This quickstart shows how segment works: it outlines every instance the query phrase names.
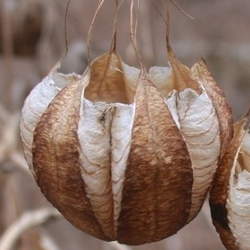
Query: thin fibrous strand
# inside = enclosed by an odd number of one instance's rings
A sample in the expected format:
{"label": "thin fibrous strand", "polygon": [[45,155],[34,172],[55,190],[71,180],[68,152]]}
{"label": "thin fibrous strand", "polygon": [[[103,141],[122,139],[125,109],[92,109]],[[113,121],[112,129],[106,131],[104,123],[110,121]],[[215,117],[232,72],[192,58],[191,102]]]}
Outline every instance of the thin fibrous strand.
{"label": "thin fibrous strand", "polygon": [[176,64],[174,62],[176,59],[175,54],[172,48],[170,41],[170,17],[169,2],[167,2],[166,5],[166,18],[165,22],[166,26],[166,45],[170,63],[172,66]]}
{"label": "thin fibrous strand", "polygon": [[99,2],[96,10],[93,17],[88,31],[87,40],[87,56],[88,66],[90,63],[90,49],[91,51],[90,45],[92,33],[94,24],[98,15],[98,14],[102,7],[105,1],[106,0],[99,0]]}
{"label": "thin fibrous strand", "polygon": [[161,11],[155,3],[156,2],[152,1],[153,5],[153,6],[158,14],[159,14],[166,27],[166,37],[165,35],[166,42],[166,46],[168,54],[171,54],[173,57],[174,55],[172,48],[170,44],[170,18],[169,7],[168,2],[163,2],[163,4],[166,8],[166,16],[165,18]]}
{"label": "thin fibrous strand", "polygon": [[[187,86],[193,89],[198,93],[200,93],[200,89],[198,85],[189,75],[185,73],[187,70],[184,65],[182,65],[176,57],[171,45],[170,40],[170,20],[169,1],[165,2],[164,3],[166,10],[166,19],[163,17],[166,27],[166,46],[168,55],[168,59],[171,66],[177,77],[177,75],[182,78],[182,81],[176,81],[177,85],[177,89],[180,90],[184,89]],[[178,90],[177,95],[179,98],[179,92]]]}
{"label": "thin fibrous strand", "polygon": [[152,0],[151,1],[155,10],[157,14],[159,14],[163,22],[166,24],[166,21],[164,16],[158,6],[155,2],[156,1]]}
{"label": "thin fibrous strand", "polygon": [[124,1],[125,0],[121,0],[119,4],[119,0],[115,0],[116,8],[114,17],[113,22],[113,28],[112,41],[111,45],[110,52],[115,51],[116,51],[117,37],[117,30],[118,18],[118,14],[121,7]]}
{"label": "thin fibrous strand", "polygon": [[61,62],[67,55],[69,50],[69,46],[68,31],[68,22],[69,12],[71,1],[72,0],[68,0],[66,4],[64,20],[64,37],[65,47],[65,51],[64,53],[56,63],[54,67],[52,68],[51,72],[55,72],[54,71],[55,68],[56,70],[61,67]]}
{"label": "thin fibrous strand", "polygon": [[68,31],[68,25],[67,27],[68,22],[67,24],[69,14],[69,10],[71,2],[71,0],[68,0],[66,5],[65,16],[64,21],[64,25],[65,33],[64,31],[65,39],[65,55],[63,56],[67,56],[69,48],[69,47],[68,44],[69,46]]}
{"label": "thin fibrous strand", "polygon": [[183,15],[192,20],[196,19],[195,18],[184,10],[176,0],[167,0],[170,1],[176,8],[176,9],[180,11]]}
{"label": "thin fibrous strand", "polygon": [[172,49],[170,45],[170,18],[169,5],[169,1],[165,2],[164,0],[163,3],[163,4],[166,10],[166,16],[165,18],[161,11],[158,7],[156,3],[153,1],[152,0],[153,6],[158,14],[159,14],[162,20],[166,26],[166,38],[165,36],[166,41],[166,45],[168,53],[172,51]]}
{"label": "thin fibrous strand", "polygon": [[[137,38],[138,24],[139,23],[138,18],[139,20],[137,12],[135,12],[135,18],[134,31],[136,46],[137,44]],[[140,6],[140,0],[137,0],[137,10],[139,10]]]}
{"label": "thin fibrous strand", "polygon": [[165,1],[167,2],[163,1],[163,4],[166,8],[166,18],[164,18],[164,16],[161,11],[155,3],[153,0],[153,5],[156,11],[157,12],[158,12],[164,23],[165,23],[167,32],[166,33],[166,41],[168,52],[172,52],[172,50],[170,44],[170,18],[169,3],[171,3],[180,11],[187,17],[191,19],[192,20],[194,20],[194,17],[193,17],[189,14],[174,0],[169,0]]}
{"label": "thin fibrous strand", "polygon": [[[136,35],[137,27],[137,21],[138,21],[135,13],[134,0],[131,0],[130,9],[130,32],[131,42],[136,54],[136,57],[141,69],[143,75],[144,73],[145,75],[146,71],[144,64],[143,64],[141,56],[139,51],[137,47]],[[139,0],[138,0],[138,4],[139,4]]]}
{"label": "thin fibrous strand", "polygon": [[[195,18],[184,10],[177,1],[173,0],[167,0],[167,3],[168,3],[171,2],[177,10],[181,12],[184,16],[192,20],[195,20]],[[163,17],[164,23],[165,21],[165,20],[162,14],[161,11],[159,11],[159,8],[156,8],[159,13],[161,17]],[[163,5],[166,4],[166,2],[164,2],[164,0],[163,0]],[[152,1],[153,3],[155,2],[153,1]]]}
{"label": "thin fibrous strand", "polygon": [[173,52],[172,51],[172,49],[170,43],[170,15],[169,6],[167,3],[166,14],[166,44],[168,52],[169,53]]}
{"label": "thin fibrous strand", "polygon": [[112,40],[111,44],[110,53],[113,53],[111,52],[116,51],[117,41],[117,28],[118,16],[118,12],[119,4],[118,0],[115,0],[115,2],[116,8],[114,17],[113,21],[113,25]]}
{"label": "thin fibrous strand", "polygon": [[103,75],[102,81],[101,82],[98,88],[99,91],[104,81],[107,74],[108,70],[110,66],[112,54],[114,52],[116,52],[117,35],[117,31],[118,15],[120,9],[122,5],[124,0],[121,0],[119,4],[119,0],[115,0],[116,8],[114,17],[113,22],[113,32],[111,45],[108,58]]}

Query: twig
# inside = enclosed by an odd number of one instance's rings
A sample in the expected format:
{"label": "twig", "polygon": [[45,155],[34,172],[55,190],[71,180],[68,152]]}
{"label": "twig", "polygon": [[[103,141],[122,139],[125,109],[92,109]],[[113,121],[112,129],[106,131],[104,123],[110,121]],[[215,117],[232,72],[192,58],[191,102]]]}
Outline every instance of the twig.
{"label": "twig", "polygon": [[101,9],[105,1],[106,0],[99,0],[99,2],[96,10],[92,19],[91,23],[89,27],[87,38],[87,54],[88,66],[90,63],[90,54],[91,50],[90,45],[92,36],[93,28],[95,22],[99,12],[100,12]]}
{"label": "twig", "polygon": [[183,15],[192,20],[196,19],[195,18],[184,10],[176,0],[169,0],[176,8],[176,9],[180,11]]}
{"label": "twig", "polygon": [[16,139],[18,127],[18,123],[19,115],[17,114],[12,114],[14,115],[9,115],[7,120],[1,129],[2,131],[2,136],[0,139],[0,162],[6,159],[16,148],[17,144]]}
{"label": "twig", "polygon": [[[138,20],[137,18],[137,14],[134,6],[135,4],[134,0],[131,0],[130,7],[130,36],[131,42],[135,52],[137,60],[140,66],[143,75],[144,73],[145,75],[146,69],[143,63],[141,55],[137,46],[137,38],[136,34],[137,30],[137,24]],[[139,5],[139,0],[138,3]]]}
{"label": "twig", "polygon": [[12,66],[13,56],[13,40],[11,16],[12,8],[11,2],[10,4],[9,1],[0,2],[1,6],[0,10],[1,10],[0,16],[2,17],[0,21],[1,21],[1,26],[3,41],[3,51],[4,61],[5,73],[3,77],[4,77],[6,83],[4,91],[5,95],[4,96],[4,102],[5,106],[9,109],[11,108],[11,95],[13,84],[13,70]]}
{"label": "twig", "polygon": [[[153,19],[152,17],[151,2],[143,2],[138,10],[140,16],[144,16],[147,17],[143,19],[144,26],[143,24],[141,28],[140,27],[141,32],[140,33],[141,41],[148,41],[142,43],[142,49],[144,56],[145,60],[146,58],[146,63],[149,64],[154,60],[155,56],[155,49],[154,43],[155,41],[153,31]],[[153,0],[153,4],[152,5],[155,4],[155,1]]]}
{"label": "twig", "polygon": [[[4,123],[5,123],[1,129],[3,132],[2,131],[2,136],[0,139],[0,162],[6,160],[4,159],[8,158],[17,166],[26,173],[29,173],[27,164],[24,158],[21,153],[17,151],[17,143],[16,138],[19,122],[19,114],[12,114],[8,112],[5,108],[0,105],[0,121]],[[12,169],[9,170],[12,171]],[[1,166],[0,169],[1,171]]]}
{"label": "twig", "polygon": [[132,249],[128,246],[121,244],[120,244],[117,242],[110,242],[109,244],[110,246],[115,248],[117,250],[129,250]]}
{"label": "twig", "polygon": [[125,0],[121,0],[120,2],[117,0],[115,0],[116,10],[115,8],[115,13],[113,21],[113,25],[112,40],[111,45],[110,52],[115,51],[116,51],[117,39],[117,31],[118,19],[118,15],[121,7],[124,1]]}
{"label": "twig", "polygon": [[43,248],[43,249],[48,250],[60,250],[56,243],[50,236],[47,232],[43,231],[45,232],[41,232],[40,241],[42,243],[40,243]]}
{"label": "twig", "polygon": [[32,173],[29,170],[27,163],[22,154],[18,152],[14,151],[10,156],[10,160],[19,168],[17,169],[21,169],[24,173],[26,173],[30,175]]}
{"label": "twig", "polygon": [[1,104],[0,106],[0,118],[1,120],[5,120],[5,121],[9,118],[10,114]]}
{"label": "twig", "polygon": [[8,228],[0,239],[0,249],[3,250],[13,250],[14,247],[17,241],[22,234],[29,229],[30,229],[37,226],[42,225],[51,220],[61,218],[61,214],[55,209],[49,208],[43,208],[34,211],[30,211],[25,213],[15,222]]}
{"label": "twig", "polygon": [[69,10],[71,2],[71,0],[68,0],[66,6],[64,21],[65,37],[65,57],[67,56],[69,48],[68,30],[68,27],[67,22],[69,14]]}

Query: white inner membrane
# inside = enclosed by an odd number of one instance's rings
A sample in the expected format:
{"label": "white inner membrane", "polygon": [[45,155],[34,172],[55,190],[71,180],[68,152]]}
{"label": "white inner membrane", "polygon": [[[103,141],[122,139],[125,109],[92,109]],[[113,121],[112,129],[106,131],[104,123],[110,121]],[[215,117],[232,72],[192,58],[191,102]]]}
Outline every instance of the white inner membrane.
{"label": "white inner membrane", "polygon": [[[229,190],[229,194],[227,202],[227,206],[229,222],[230,229],[238,243],[240,250],[250,250],[250,172],[242,167],[236,156],[236,161],[233,167],[231,172]],[[250,165],[250,135],[246,134],[243,141],[242,147],[240,151],[244,165],[244,167],[249,169]]]}
{"label": "white inner membrane", "polygon": [[212,180],[217,167],[217,162],[220,152],[220,133],[218,120],[216,112],[210,99],[204,90],[200,95],[193,90],[188,88],[178,93],[177,91],[173,90],[165,101],[170,111],[175,122],[179,128],[185,141],[191,158],[193,171],[192,203],[189,217],[189,221],[193,219],[200,209],[204,199]]}
{"label": "white inner membrane", "polygon": [[34,175],[32,160],[32,153],[33,133],[39,121],[41,116],[45,111],[50,103],[53,99],[59,92],[63,88],[74,78],[79,78],[81,77],[75,74],[65,75],[54,71],[47,76],[34,88],[26,99],[22,111],[22,115],[20,123],[20,129],[21,137],[23,144],[25,156],[29,166]]}
{"label": "white inner membrane", "polygon": [[[80,157],[82,164],[82,177],[86,185],[86,191],[91,203],[93,209],[103,229],[104,233],[111,235],[116,232],[117,222],[121,208],[121,204],[123,185],[128,156],[130,151],[131,141],[131,135],[134,117],[135,108],[134,104],[129,105],[117,103],[108,104],[103,102],[98,102],[94,103],[83,98],[81,106],[80,120],[78,129],[78,133],[81,149]],[[114,225],[113,231],[110,231],[110,224]],[[113,217],[113,221],[109,220]]]}
{"label": "white inner membrane", "polygon": [[[94,102],[90,101],[84,97],[84,92],[83,90],[80,112],[80,119],[78,129],[78,135],[80,146],[81,174],[86,187],[86,192],[91,204],[93,210],[101,226],[104,233],[109,236],[115,237],[117,230],[117,223],[121,209],[122,194],[126,168],[131,145],[132,130],[135,110],[135,104],[110,103],[102,102]],[[127,94],[130,100],[133,100],[140,71],[133,67],[127,65],[123,63],[122,67]]]}

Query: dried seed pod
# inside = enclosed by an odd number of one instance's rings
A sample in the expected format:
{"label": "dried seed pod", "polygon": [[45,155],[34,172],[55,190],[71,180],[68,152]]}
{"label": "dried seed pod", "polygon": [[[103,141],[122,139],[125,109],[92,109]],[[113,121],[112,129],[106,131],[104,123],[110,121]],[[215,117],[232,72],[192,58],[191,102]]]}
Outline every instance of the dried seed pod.
{"label": "dried seed pod", "polygon": [[[93,62],[82,77],[75,75],[64,75],[57,73],[55,69],[31,92],[24,105],[21,124],[21,133],[27,160],[42,191],[49,201],[74,225],[83,231],[103,240],[117,240],[122,243],[136,245],[160,240],[175,233],[197,215],[204,201],[216,168],[225,139],[230,137],[231,114],[222,95],[212,87],[207,91],[210,85],[216,86],[211,77],[199,71],[191,70],[178,61],[173,54],[170,54],[171,68],[155,67],[151,68],[148,74],[123,63],[117,53],[113,52],[102,55]],[[224,105],[219,106],[213,98],[217,94]],[[222,113],[226,114],[225,123],[221,125]],[[206,72],[205,64],[199,66]]]}
{"label": "dried seed pod", "polygon": [[217,171],[211,192],[210,199],[211,212],[214,224],[226,248],[230,250],[246,250],[250,249],[250,230],[249,232],[250,224],[250,135],[249,130],[247,133],[247,125],[249,118],[246,117],[234,125],[234,137],[223,158]]}

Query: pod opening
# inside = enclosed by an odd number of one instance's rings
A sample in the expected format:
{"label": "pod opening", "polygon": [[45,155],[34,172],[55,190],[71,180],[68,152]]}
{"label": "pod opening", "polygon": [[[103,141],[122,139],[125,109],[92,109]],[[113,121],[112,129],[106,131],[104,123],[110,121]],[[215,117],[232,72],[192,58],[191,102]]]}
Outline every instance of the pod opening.
{"label": "pod opening", "polygon": [[84,94],[85,98],[91,101],[96,102],[115,103],[132,104],[134,97],[136,89],[136,80],[132,81],[128,80],[131,76],[128,74],[133,74],[133,72],[125,72],[124,67],[119,57],[114,53],[107,53],[102,56],[98,58],[94,61],[90,67],[90,78],[89,83],[86,88]]}
{"label": "pod opening", "polygon": [[51,77],[54,83],[55,87],[59,89],[60,90],[67,86],[70,82],[79,80],[80,79],[80,75],[74,74],[76,73],[69,74],[65,74],[57,72],[54,72]]}

